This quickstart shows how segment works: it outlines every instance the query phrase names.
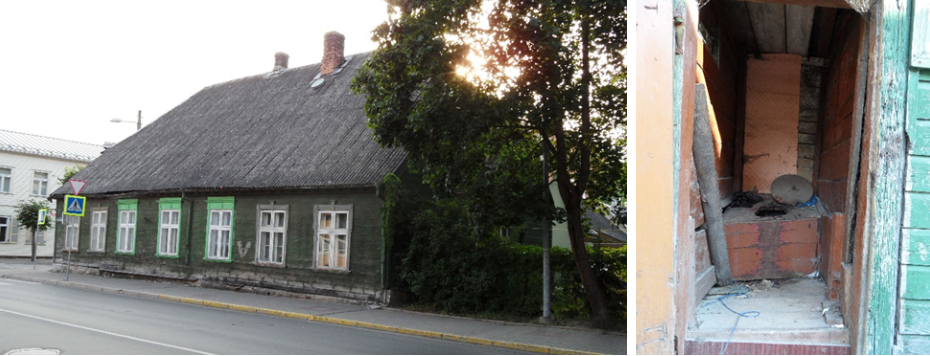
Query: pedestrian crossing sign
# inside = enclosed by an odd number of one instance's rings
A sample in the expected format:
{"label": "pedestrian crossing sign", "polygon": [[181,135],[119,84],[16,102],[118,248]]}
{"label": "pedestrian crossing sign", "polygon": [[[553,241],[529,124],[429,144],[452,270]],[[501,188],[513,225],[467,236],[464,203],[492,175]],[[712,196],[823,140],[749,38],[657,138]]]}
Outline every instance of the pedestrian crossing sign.
{"label": "pedestrian crossing sign", "polygon": [[79,216],[83,217],[85,213],[85,207],[86,197],[81,196],[65,195],[65,210],[64,215]]}

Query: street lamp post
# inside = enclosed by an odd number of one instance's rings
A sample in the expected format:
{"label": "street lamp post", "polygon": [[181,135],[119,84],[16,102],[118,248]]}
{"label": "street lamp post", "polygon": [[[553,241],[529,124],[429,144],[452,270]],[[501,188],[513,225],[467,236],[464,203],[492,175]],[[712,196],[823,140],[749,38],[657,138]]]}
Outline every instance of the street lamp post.
{"label": "street lamp post", "polygon": [[[116,118],[114,118],[110,120],[110,122],[117,123],[133,123],[133,121]],[[142,118],[141,114],[141,110],[139,110],[138,113],[138,117],[136,121],[135,122],[137,125],[137,131],[141,129],[141,118]]]}

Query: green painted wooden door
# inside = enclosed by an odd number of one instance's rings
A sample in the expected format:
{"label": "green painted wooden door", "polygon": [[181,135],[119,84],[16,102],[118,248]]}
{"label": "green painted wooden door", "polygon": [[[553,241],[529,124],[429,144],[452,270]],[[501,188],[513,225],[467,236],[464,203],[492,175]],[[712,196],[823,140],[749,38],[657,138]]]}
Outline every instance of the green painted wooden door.
{"label": "green painted wooden door", "polygon": [[898,315],[896,329],[895,354],[930,354],[930,0],[914,0],[911,20],[910,55],[907,78],[907,101],[906,128],[908,136],[907,155],[907,165],[905,177],[904,210],[902,225],[900,260],[901,265],[898,292]]}

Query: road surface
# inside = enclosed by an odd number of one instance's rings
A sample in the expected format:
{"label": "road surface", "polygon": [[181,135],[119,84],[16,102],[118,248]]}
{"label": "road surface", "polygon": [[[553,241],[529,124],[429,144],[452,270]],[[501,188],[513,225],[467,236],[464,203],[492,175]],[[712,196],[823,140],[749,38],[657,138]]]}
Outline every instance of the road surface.
{"label": "road surface", "polygon": [[57,350],[64,354],[523,354],[518,350],[500,348],[386,332],[203,307],[186,304],[124,296],[0,278],[0,354],[27,348],[44,348]]}

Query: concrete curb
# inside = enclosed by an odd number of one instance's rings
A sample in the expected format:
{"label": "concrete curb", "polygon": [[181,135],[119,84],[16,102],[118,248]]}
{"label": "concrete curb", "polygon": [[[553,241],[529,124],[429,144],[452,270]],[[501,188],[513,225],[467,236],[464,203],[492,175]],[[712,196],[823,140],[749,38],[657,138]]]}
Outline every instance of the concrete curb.
{"label": "concrete curb", "polygon": [[439,332],[428,331],[343,319],[262,308],[190,298],[102,287],[67,281],[32,278],[14,275],[0,274],[0,278],[12,279],[86,290],[120,294],[147,299],[161,300],[202,306],[219,309],[223,309],[295,319],[326,323],[413,335],[462,342],[548,354],[601,355],[603,354],[576,350],[553,347],[485,339]]}

